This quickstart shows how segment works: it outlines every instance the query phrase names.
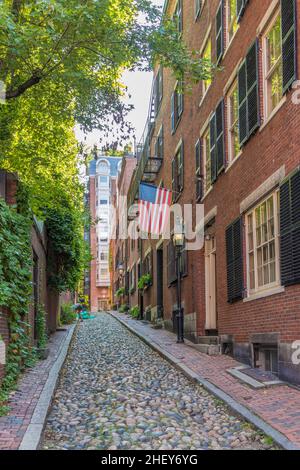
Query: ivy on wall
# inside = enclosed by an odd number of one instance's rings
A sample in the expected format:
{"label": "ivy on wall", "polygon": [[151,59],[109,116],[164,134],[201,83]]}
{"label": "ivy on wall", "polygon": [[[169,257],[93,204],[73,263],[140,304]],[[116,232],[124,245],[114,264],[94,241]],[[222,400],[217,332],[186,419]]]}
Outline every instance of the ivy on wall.
{"label": "ivy on wall", "polygon": [[90,260],[89,248],[83,238],[84,215],[82,211],[71,206],[65,200],[65,204],[55,208],[51,208],[46,211],[45,225],[46,225],[49,246],[48,269],[48,281],[50,286],[55,290],[59,292],[72,291],[76,290],[87,266]]}
{"label": "ivy on wall", "polygon": [[0,197],[0,308],[5,307],[9,310],[8,323],[10,340],[8,345],[5,375],[0,390],[0,414],[5,411],[3,404],[6,400],[9,393],[13,388],[20,373],[25,367],[32,365],[35,359],[35,350],[30,347],[30,326],[27,322],[29,307],[32,291],[32,258],[30,237],[32,220],[27,202],[27,195],[21,184],[18,193],[18,208],[9,206]]}

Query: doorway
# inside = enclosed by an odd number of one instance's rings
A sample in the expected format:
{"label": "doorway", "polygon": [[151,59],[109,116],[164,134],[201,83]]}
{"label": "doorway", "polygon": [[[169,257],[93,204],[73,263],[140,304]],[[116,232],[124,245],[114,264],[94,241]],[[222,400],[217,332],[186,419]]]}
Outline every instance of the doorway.
{"label": "doorway", "polygon": [[205,242],[205,286],[206,308],[206,316],[205,329],[209,335],[209,333],[216,333],[217,329],[217,314],[216,291],[216,240],[215,235],[207,235]]}
{"label": "doorway", "polygon": [[156,278],[157,284],[157,313],[158,319],[162,319],[163,317],[163,306],[164,302],[163,295],[163,248],[158,248],[156,254],[157,252],[157,270],[156,268],[157,276],[157,280]]}

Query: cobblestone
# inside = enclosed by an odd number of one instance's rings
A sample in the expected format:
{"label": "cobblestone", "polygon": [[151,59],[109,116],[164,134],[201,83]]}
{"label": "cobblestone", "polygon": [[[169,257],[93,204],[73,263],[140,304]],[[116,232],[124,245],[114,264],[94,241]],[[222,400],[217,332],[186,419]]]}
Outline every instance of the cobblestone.
{"label": "cobblestone", "polygon": [[108,314],[100,314],[95,319],[81,324],[64,368],[44,434],[42,449],[145,449],[149,450],[202,449],[266,449],[271,447],[265,437],[230,413],[223,404],[216,400],[200,386],[192,383],[181,373]]}

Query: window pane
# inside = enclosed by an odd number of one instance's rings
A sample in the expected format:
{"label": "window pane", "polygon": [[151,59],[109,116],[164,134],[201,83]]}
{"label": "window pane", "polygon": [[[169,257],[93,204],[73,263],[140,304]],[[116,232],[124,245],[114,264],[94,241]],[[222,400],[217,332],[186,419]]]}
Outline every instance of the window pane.
{"label": "window pane", "polygon": [[229,0],[228,3],[228,28],[229,40],[231,40],[231,39],[238,28],[237,17],[237,4],[236,0]]}
{"label": "window pane", "polygon": [[[211,62],[211,39],[209,39],[207,43],[203,54],[203,59],[208,62],[205,65],[209,66]],[[204,91],[206,91],[210,85],[212,81],[213,80],[209,77],[208,79],[204,80]]]}
{"label": "window pane", "polygon": [[269,113],[277,106],[280,101],[282,97],[282,85],[283,81],[282,72],[282,50],[281,27],[281,17],[279,13],[274,24],[274,25],[266,37],[267,70],[267,78],[268,96],[268,111]]}

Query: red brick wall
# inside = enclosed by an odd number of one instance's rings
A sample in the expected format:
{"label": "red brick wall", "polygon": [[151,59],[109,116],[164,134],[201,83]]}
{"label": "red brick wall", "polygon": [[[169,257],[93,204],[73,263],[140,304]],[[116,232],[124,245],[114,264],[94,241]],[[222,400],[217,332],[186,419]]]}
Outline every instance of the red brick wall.
{"label": "red brick wall", "polygon": [[[271,175],[283,165],[287,175],[300,164],[299,108],[291,103],[291,93],[288,93],[286,102],[270,122],[247,143],[240,158],[224,173],[219,177],[213,189],[204,201],[206,215],[217,205],[216,228],[217,258],[217,296],[218,326],[220,334],[233,334],[237,343],[248,343],[251,335],[255,333],[280,332],[280,342],[290,342],[300,338],[300,285],[287,288],[284,293],[246,303],[241,301],[233,305],[227,303],[226,257],[225,250],[225,231],[227,226],[240,215],[240,203],[263,183]],[[194,147],[201,130],[219,101],[224,95],[224,87],[229,81],[239,61],[244,58],[250,46],[256,38],[257,29],[272,1],[251,0],[247,8],[239,29],[221,64],[222,70],[218,73],[201,106],[201,84],[194,86],[192,91],[184,96],[184,113],[175,134],[171,136],[170,102],[175,80],[170,71],[164,69],[164,94],[154,133],[156,136],[162,122],[164,126],[164,163],[157,179],[157,183],[162,179],[166,188],[171,188],[171,162],[180,139],[184,139],[185,157],[184,189],[179,203],[195,203],[195,154]],[[197,334],[203,336],[205,324],[205,288],[204,255],[203,250],[199,252],[189,252],[189,276],[183,280],[183,300],[186,314],[197,311]],[[205,3],[204,9],[198,21],[194,21],[194,2],[184,1],[184,29],[183,36],[191,47],[198,49],[203,45],[209,23],[212,23],[212,50],[215,57],[215,44],[214,37],[216,12],[219,5],[219,0],[211,0]],[[176,302],[176,289],[167,287],[167,254],[165,245],[164,254],[165,318],[171,318],[173,304]],[[146,305],[156,305],[156,286],[154,277],[154,284],[145,297]],[[300,48],[300,27],[298,27],[298,59]],[[144,241],[144,253],[150,244]],[[298,8],[298,25],[300,25],[300,8]],[[176,3],[171,1],[170,8]],[[154,249],[157,242],[152,242]],[[260,73],[263,66],[260,62]]]}

